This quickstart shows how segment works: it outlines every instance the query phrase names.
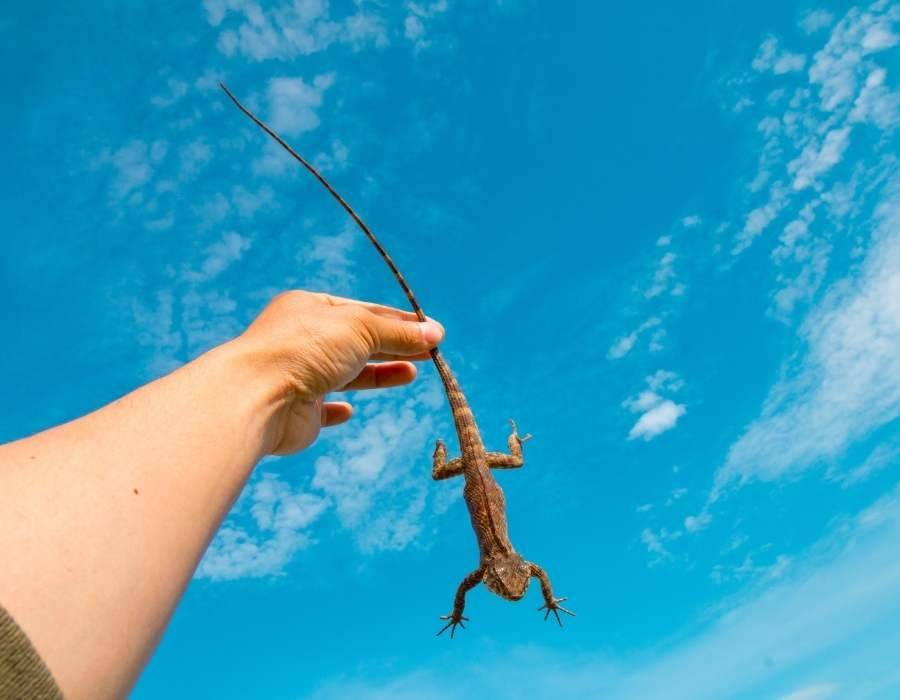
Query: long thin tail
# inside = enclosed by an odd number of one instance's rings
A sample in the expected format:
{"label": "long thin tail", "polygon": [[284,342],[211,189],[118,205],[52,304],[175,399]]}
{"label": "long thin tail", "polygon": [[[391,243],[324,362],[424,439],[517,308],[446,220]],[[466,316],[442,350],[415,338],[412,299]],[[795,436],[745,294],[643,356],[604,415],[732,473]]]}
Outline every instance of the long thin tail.
{"label": "long thin tail", "polygon": [[[346,211],[351,216],[380,254],[396,278],[420,321],[425,321],[426,317],[414,294],[390,256],[368,227],[350,206],[315,168],[270,128],[241,103],[222,81],[219,86],[242,112],[280,145],[318,180]],[[453,373],[437,348],[433,348],[430,353],[440,376],[450,403],[460,442],[464,454],[473,449],[485,450],[473,414]],[[489,525],[496,542],[502,544],[491,510],[488,508],[487,513]],[[486,490],[485,483],[486,477],[491,478],[486,466],[476,470],[477,477],[481,483],[482,490]]]}
{"label": "long thin tail", "polygon": [[276,133],[241,103],[223,82],[219,82],[219,86],[241,111],[288,152],[295,159],[313,175],[340,204],[359,226],[387,264],[403,290],[419,320],[425,321],[426,317],[414,294],[389,254],[362,220],[353,209],[334,189],[315,167],[300,155]]}

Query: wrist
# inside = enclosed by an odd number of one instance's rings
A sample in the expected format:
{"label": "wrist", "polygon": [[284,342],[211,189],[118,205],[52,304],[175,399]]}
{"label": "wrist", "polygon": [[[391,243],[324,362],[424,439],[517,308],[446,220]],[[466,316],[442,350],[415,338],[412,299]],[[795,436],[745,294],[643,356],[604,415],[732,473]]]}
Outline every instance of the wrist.
{"label": "wrist", "polygon": [[243,336],[239,336],[208,352],[207,358],[218,367],[219,376],[227,393],[226,400],[240,403],[250,425],[255,427],[254,432],[260,436],[260,457],[272,452],[279,440],[284,411],[289,406],[292,392],[290,383],[285,379],[283,371],[265,350],[256,347]]}

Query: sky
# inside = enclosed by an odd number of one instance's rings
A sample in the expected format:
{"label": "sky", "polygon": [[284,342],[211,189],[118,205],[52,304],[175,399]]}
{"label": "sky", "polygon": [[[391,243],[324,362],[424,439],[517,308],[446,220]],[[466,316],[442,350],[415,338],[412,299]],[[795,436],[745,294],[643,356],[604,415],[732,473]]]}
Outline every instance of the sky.
{"label": "sky", "polygon": [[542,619],[538,586],[520,603],[505,602],[480,587],[468,595],[469,626],[452,640],[434,635],[460,581],[478,562],[459,481],[429,479],[434,439],[456,446],[449,411],[431,366],[410,387],[351,397],[358,414],[299,455],[262,460],[209,549],[133,697],[300,698],[650,698],[814,700],[900,697],[900,273],[900,5],[887,2],[723,1],[604,3],[529,0],[94,2],[66,8],[38,0],[0,8],[0,79],[3,84],[0,263],[1,441],[13,440],[83,414],[235,337],[281,289],[306,288],[402,306],[404,297],[376,254],[322,188],[254,128],[215,87],[220,79],[328,176],[388,247],[428,313],[447,326],[444,350],[471,402],[490,450],[505,447],[509,417],[530,434],[523,469],[500,472],[514,546],[542,566],[576,614],[562,629]]}

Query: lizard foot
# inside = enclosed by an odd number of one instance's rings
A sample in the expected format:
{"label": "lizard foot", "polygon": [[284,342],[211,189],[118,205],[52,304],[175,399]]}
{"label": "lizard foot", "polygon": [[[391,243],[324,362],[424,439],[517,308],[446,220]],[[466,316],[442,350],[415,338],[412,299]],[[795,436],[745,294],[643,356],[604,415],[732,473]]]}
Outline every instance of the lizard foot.
{"label": "lizard foot", "polygon": [[567,601],[566,597],[561,598],[552,598],[551,601],[537,609],[540,611],[546,609],[544,620],[546,621],[551,612],[554,614],[560,626],[563,626],[559,614],[559,610],[574,617],[575,613],[558,604],[565,601]]}
{"label": "lizard foot", "polygon": [[464,621],[468,621],[470,619],[459,614],[454,614],[445,615],[440,617],[441,620],[448,620],[447,624],[435,635],[439,636],[449,628],[450,630],[450,637],[453,638],[457,624],[464,629],[465,629]]}
{"label": "lizard foot", "polygon": [[533,437],[530,433],[523,436],[518,435],[516,423],[513,419],[509,419],[513,435],[517,438],[520,445]]}

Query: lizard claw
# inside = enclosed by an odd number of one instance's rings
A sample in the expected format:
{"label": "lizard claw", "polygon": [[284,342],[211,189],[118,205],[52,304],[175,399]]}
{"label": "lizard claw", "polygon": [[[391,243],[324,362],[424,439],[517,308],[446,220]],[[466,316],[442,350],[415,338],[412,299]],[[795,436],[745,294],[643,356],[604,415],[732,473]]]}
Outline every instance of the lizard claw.
{"label": "lizard claw", "polygon": [[558,612],[561,611],[575,617],[575,613],[558,604],[565,601],[567,601],[566,597],[562,598],[553,598],[538,609],[539,611],[546,609],[544,620],[546,621],[551,612],[554,614],[560,626],[563,626]]}
{"label": "lizard claw", "polygon": [[509,419],[513,435],[517,438],[520,444],[521,444],[532,438],[532,436],[530,433],[523,436],[518,435],[516,423],[513,419]]}
{"label": "lizard claw", "polygon": [[459,614],[454,613],[446,615],[440,617],[441,620],[448,620],[447,624],[435,635],[439,636],[450,627],[450,637],[453,638],[457,624],[464,629],[465,629],[464,621],[468,621],[470,619]]}

